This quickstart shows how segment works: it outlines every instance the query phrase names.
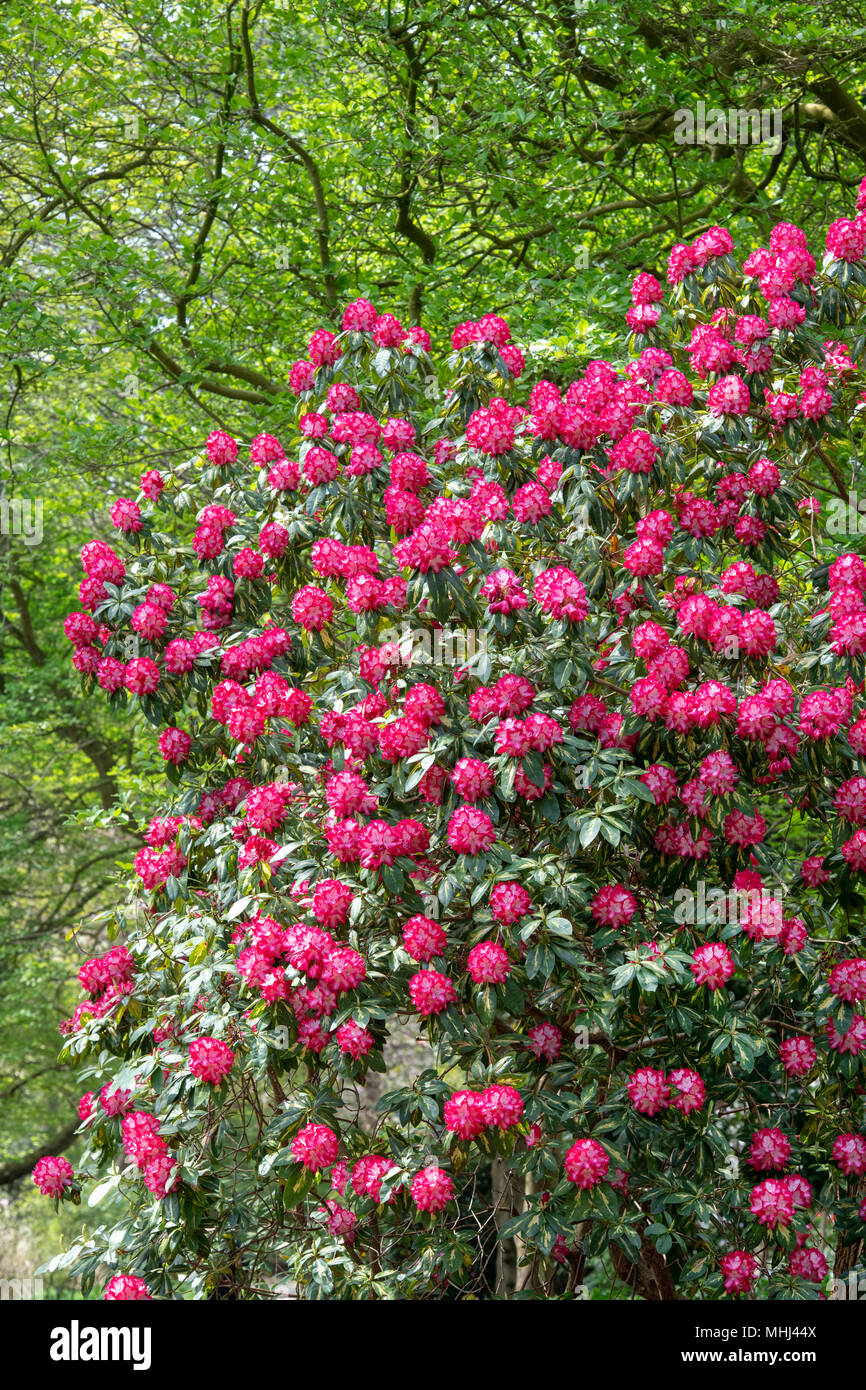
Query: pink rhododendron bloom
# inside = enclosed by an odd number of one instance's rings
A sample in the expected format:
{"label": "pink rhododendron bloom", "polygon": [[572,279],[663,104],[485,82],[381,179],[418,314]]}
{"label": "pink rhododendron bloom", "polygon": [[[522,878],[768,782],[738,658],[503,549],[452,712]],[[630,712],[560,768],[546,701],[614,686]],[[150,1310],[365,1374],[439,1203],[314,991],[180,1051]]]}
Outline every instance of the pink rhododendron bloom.
{"label": "pink rhododendron bloom", "polygon": [[633,1107],[641,1113],[652,1117],[661,1109],[667,1108],[671,1102],[670,1088],[663,1072],[649,1068],[641,1068],[629,1078],[627,1089]]}
{"label": "pink rhododendron bloom", "polygon": [[460,807],[452,816],[448,824],[447,836],[449,845],[455,853],[473,856],[483,852],[491,847],[496,842],[496,829],[487,814],[470,807]]}
{"label": "pink rhododendron bloom", "polygon": [[561,1051],[563,1039],[560,1030],[553,1023],[541,1023],[530,1029],[526,1046],[528,1050],[541,1060],[554,1061]]}
{"label": "pink rhododendron bloom", "polygon": [[592,1139],[583,1139],[575,1142],[567,1152],[564,1164],[566,1178],[581,1189],[586,1189],[595,1185],[607,1174],[609,1163],[608,1156],[600,1143]]}
{"label": "pink rhododendron bloom", "polygon": [[672,1089],[671,1105],[685,1114],[702,1107],[706,1099],[706,1088],[699,1074],[688,1068],[675,1068],[668,1075],[667,1080]]}
{"label": "pink rhododendron bloom", "polygon": [[503,983],[510,972],[511,966],[506,949],[494,942],[481,942],[469,952],[467,967],[475,983]]}
{"label": "pink rhododendron bloom", "polygon": [[181,1177],[176,1158],[166,1151],[156,1151],[146,1160],[143,1168],[144,1182],[146,1189],[160,1199],[164,1199],[179,1188]]}
{"label": "pink rhododendron bloom", "polygon": [[866,958],[857,958],[841,962],[832,969],[829,979],[829,988],[833,994],[849,1003],[866,999]]}
{"label": "pink rhododendron bloom", "polygon": [[791,1254],[788,1264],[788,1268],[792,1275],[810,1282],[821,1283],[828,1273],[828,1266],[827,1261],[823,1254],[815,1247],[803,1246]]}
{"label": "pink rhododendron bloom", "polygon": [[486,1088],[481,1097],[481,1103],[486,1125],[505,1130],[518,1124],[523,1116],[523,1102],[519,1092],[515,1087],[508,1085],[493,1085]]}
{"label": "pink rhododendron bloom", "polygon": [[779,1046],[779,1051],[785,1071],[788,1076],[798,1076],[805,1075],[812,1069],[817,1059],[817,1051],[812,1040],[807,1037],[795,1037],[784,1040]]}
{"label": "pink rhododendron bloom", "polygon": [[140,509],[133,500],[126,498],[120,498],[115,501],[110,510],[112,523],[115,527],[123,532],[131,533],[140,531],[142,527],[142,519]]}
{"label": "pink rhododendron bloom", "polygon": [[367,1028],[360,1025],[351,1019],[337,1028],[336,1039],[339,1049],[357,1059],[366,1055],[373,1048],[375,1040],[372,1034]]}
{"label": "pink rhododendron bloom", "polygon": [[219,1085],[225,1078],[231,1069],[235,1054],[227,1045],[212,1037],[197,1039],[189,1046],[189,1059],[190,1071],[199,1079],[213,1085]]}
{"label": "pink rhododendron bloom", "polygon": [[33,1180],[40,1192],[44,1195],[55,1197],[60,1197],[65,1189],[70,1186],[73,1181],[74,1175],[72,1166],[65,1158],[52,1156],[39,1159],[33,1170]]}
{"label": "pink rhododendron bloom", "polygon": [[694,975],[696,985],[705,985],[711,991],[722,988],[734,972],[734,963],[729,949],[724,943],[717,942],[703,944],[694,950],[690,967]]}
{"label": "pink rhododendron bloom", "polygon": [[725,1290],[729,1293],[750,1293],[759,1272],[758,1263],[754,1256],[745,1251],[739,1250],[721,1256],[720,1265],[724,1279]]}
{"label": "pink rhododendron bloom", "polygon": [[754,1132],[751,1139],[749,1154],[747,1161],[752,1168],[758,1170],[777,1170],[785,1167],[790,1157],[791,1147],[790,1141],[780,1130],[773,1128],[764,1128]]}
{"label": "pink rhododendron bloom", "polygon": [[191,749],[192,741],[191,736],[184,731],[176,728],[168,728],[161,733],[158,740],[160,751],[165,761],[176,765],[184,762],[188,757]]}
{"label": "pink rhododendron bloom", "polygon": [[794,1208],[794,1201],[787,1181],[778,1179],[767,1179],[752,1189],[750,1197],[750,1211],[759,1223],[770,1229],[789,1226],[792,1219]]}
{"label": "pink rhododendron bloom", "polygon": [[493,915],[500,924],[509,925],[519,920],[530,912],[532,905],[530,896],[523,886],[513,881],[504,881],[494,885],[490,894],[490,908]]}
{"label": "pink rhododendron bloom", "polygon": [[481,1094],[468,1090],[455,1092],[444,1105],[444,1122],[447,1130],[455,1134],[462,1140],[471,1140],[477,1137],[486,1126],[487,1122],[484,1113],[483,1098]]}
{"label": "pink rhododendron bloom", "polygon": [[431,1164],[419,1172],[413,1179],[410,1186],[411,1196],[419,1211],[442,1211],[454,1198],[453,1182],[449,1175],[435,1164]]}
{"label": "pink rhododendron bloom", "polygon": [[415,974],[409,982],[409,993],[415,1009],[423,1016],[440,1013],[452,1003],[456,1002],[457,997],[453,983],[450,978],[436,971],[428,969]]}
{"label": "pink rhododendron bloom", "polygon": [[403,939],[406,950],[413,960],[426,963],[435,957],[444,955],[447,942],[446,933],[439,923],[428,917],[418,914],[409,919],[403,928]]}
{"label": "pink rhododendron bloom", "polygon": [[152,1301],[152,1296],[144,1280],[136,1276],[114,1275],[106,1284],[104,1295],[104,1300],[145,1301]]}
{"label": "pink rhododendron bloom", "polygon": [[597,892],[591,903],[591,910],[593,918],[602,925],[614,927],[627,926],[637,911],[637,902],[633,895],[621,885],[608,885]]}
{"label": "pink rhododendron bloom", "polygon": [[833,1144],[832,1153],[833,1162],[847,1175],[858,1175],[866,1172],[866,1136],[849,1132],[836,1138]]}
{"label": "pink rhododendron bloom", "polygon": [[308,1124],[296,1135],[291,1146],[293,1157],[311,1172],[318,1172],[329,1167],[337,1158],[339,1143],[337,1135],[327,1126],[319,1124]]}

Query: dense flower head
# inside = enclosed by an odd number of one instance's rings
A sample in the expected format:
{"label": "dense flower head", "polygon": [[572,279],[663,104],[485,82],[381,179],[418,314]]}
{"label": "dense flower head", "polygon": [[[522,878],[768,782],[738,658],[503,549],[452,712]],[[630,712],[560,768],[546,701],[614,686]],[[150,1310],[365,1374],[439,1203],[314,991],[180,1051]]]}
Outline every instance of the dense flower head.
{"label": "dense flower head", "polygon": [[849,1002],[860,1001],[866,998],[866,958],[857,958],[844,961],[835,966],[829,977],[829,988],[834,995]]}
{"label": "dense flower head", "polygon": [[503,567],[490,574],[481,586],[480,593],[488,602],[489,611],[493,613],[512,613],[528,606],[529,600],[518,576],[511,570]]}
{"label": "dense flower head", "polygon": [[810,1183],[799,1173],[794,1173],[783,1179],[791,1196],[795,1211],[808,1209],[812,1205],[813,1193]]}
{"label": "dense flower head", "polygon": [[439,972],[430,969],[417,972],[409,982],[409,993],[415,1009],[423,1016],[440,1013],[452,1003],[456,1002],[457,996],[452,980]]}
{"label": "dense flower head", "polygon": [[447,834],[448,842],[454,852],[459,854],[476,855],[491,847],[496,841],[496,830],[490,818],[485,813],[470,807],[460,807],[453,814],[448,824]]}
{"label": "dense flower head", "polygon": [[696,948],[693,953],[690,967],[694,975],[696,985],[705,985],[711,991],[722,988],[734,972],[734,963],[729,949],[723,942],[705,943],[705,944]]}
{"label": "dense flower head", "polygon": [[312,912],[319,924],[328,930],[343,924],[356,894],[349,886],[334,879],[322,879],[315,885],[312,901]]}
{"label": "dense flower head", "polygon": [[329,623],[333,616],[333,602],[322,589],[314,585],[307,585],[297,592],[292,601],[292,618],[308,631],[319,631]]}
{"label": "dense flower head", "polygon": [[751,1138],[749,1153],[747,1161],[750,1167],[757,1170],[777,1170],[785,1167],[789,1159],[791,1151],[791,1142],[780,1130],[773,1128],[763,1128],[754,1132]]}
{"label": "dense flower head", "polygon": [[594,1186],[606,1176],[609,1166],[609,1159],[607,1153],[599,1142],[590,1138],[584,1138],[576,1141],[566,1153],[564,1167],[566,1178],[580,1188],[585,1189]]}
{"label": "dense flower head", "polygon": [[206,442],[206,450],[209,461],[216,466],[223,466],[234,462],[238,452],[238,443],[223,430],[215,429],[209,436]]}
{"label": "dense flower head", "polygon": [[493,915],[501,925],[509,925],[519,920],[530,912],[532,905],[530,896],[526,889],[518,883],[509,880],[496,883],[490,892],[490,908]]}
{"label": "dense flower head", "polygon": [[667,1080],[671,1088],[671,1105],[685,1115],[702,1107],[706,1099],[706,1088],[700,1075],[689,1068],[675,1068],[668,1073]]}
{"label": "dense flower head", "polygon": [[444,955],[447,942],[446,933],[440,924],[431,918],[417,913],[406,922],[403,928],[403,940],[405,948],[413,960],[426,963],[435,957]]}
{"label": "dense flower head", "polygon": [[817,1050],[813,1041],[807,1037],[795,1037],[784,1040],[779,1046],[779,1051],[785,1071],[790,1076],[800,1076],[805,1075],[812,1069],[817,1059]]}
{"label": "dense flower head", "polygon": [[168,728],[161,733],[158,740],[158,745],[164,761],[176,765],[183,763],[188,758],[192,744],[191,736],[187,732],[177,728]]}
{"label": "dense flower head", "polygon": [[567,567],[556,567],[544,571],[535,578],[533,598],[543,612],[549,613],[556,619],[564,618],[571,622],[581,622],[588,616],[589,610],[585,587],[576,575]]}
{"label": "dense flower head", "polygon": [[234,1059],[234,1052],[224,1043],[212,1037],[205,1037],[194,1041],[189,1048],[189,1060],[190,1070],[194,1076],[212,1085],[219,1085],[225,1078],[231,1069]]}
{"label": "dense flower head", "polygon": [[115,1301],[152,1301],[152,1296],[144,1280],[137,1276],[115,1275],[106,1284],[104,1295],[104,1300]]}
{"label": "dense flower head", "polygon": [[667,1108],[671,1103],[670,1087],[666,1079],[664,1072],[650,1068],[640,1068],[628,1079],[627,1090],[633,1107],[641,1113],[652,1117],[660,1110]]}
{"label": "dense flower head", "polygon": [[482,1094],[468,1090],[456,1091],[445,1103],[443,1112],[446,1129],[464,1140],[471,1140],[477,1137],[487,1125]]}
{"label": "dense flower head", "polygon": [[419,1211],[441,1211],[454,1199],[454,1192],[452,1179],[446,1172],[435,1164],[431,1164],[416,1174],[411,1183],[410,1188],[412,1198]]}
{"label": "dense flower head", "polygon": [[46,1156],[38,1160],[33,1170],[33,1180],[40,1192],[45,1196],[59,1197],[73,1183],[74,1175],[72,1165],[63,1157]]}
{"label": "dense flower head", "polygon": [[641,776],[641,780],[651,793],[657,806],[663,806],[668,804],[676,797],[679,786],[675,772],[664,764],[651,764]]}
{"label": "dense flower head", "polygon": [[720,1262],[726,1293],[749,1293],[758,1277],[759,1267],[757,1259],[747,1251],[739,1250],[722,1255]]}
{"label": "dense flower head", "polygon": [[349,330],[371,332],[375,326],[378,315],[372,303],[366,299],[361,297],[348,305],[344,311],[342,319],[342,330]]}
{"label": "dense flower head", "polygon": [[83,964],[78,973],[78,979],[83,988],[95,998],[112,986],[118,987],[125,991],[131,989],[135,968],[133,957],[126,946],[120,945],[112,948],[101,956],[90,959]]}
{"label": "dense flower head", "polygon": [[621,885],[607,885],[597,892],[591,903],[591,910],[593,918],[602,925],[616,927],[627,926],[637,911],[637,902],[633,895]]}
{"label": "dense flower head", "polygon": [[[382,1200],[382,1181],[396,1171],[396,1164],[385,1156],[373,1154],[365,1156],[356,1162],[352,1170],[352,1187],[359,1197],[367,1196],[377,1203]],[[392,1202],[396,1194],[396,1189],[387,1200]]]}
{"label": "dense flower head", "polygon": [[623,469],[630,473],[640,474],[650,472],[656,459],[658,450],[646,430],[634,430],[623,436],[611,451],[611,463],[614,468]]}
{"label": "dense flower head", "polygon": [[372,1033],[367,1028],[350,1019],[336,1029],[336,1042],[341,1051],[350,1055],[357,1060],[366,1055],[373,1048],[375,1041]]}
{"label": "dense flower head", "polygon": [[107,1116],[115,1116],[124,1114],[130,1107],[132,1094],[131,1090],[119,1087],[112,1088],[109,1084],[100,1089],[100,1105]]}
{"label": "dense flower head", "polygon": [[523,1117],[524,1109],[523,1102],[519,1091],[511,1085],[496,1084],[486,1088],[481,1097],[481,1106],[485,1121],[488,1126],[505,1130],[516,1126]]}
{"label": "dense flower head", "polygon": [[341,947],[328,954],[322,967],[321,978],[323,982],[338,993],[354,990],[366,978],[366,964],[361,954],[351,947]]}
{"label": "dense flower head", "polygon": [[829,1271],[826,1257],[816,1247],[802,1246],[791,1254],[788,1264],[789,1271],[794,1277],[803,1279],[809,1282],[821,1283]]}
{"label": "dense flower head", "polygon": [[451,775],[451,780],[459,795],[468,802],[474,802],[490,795],[494,787],[495,776],[488,764],[478,759],[465,758],[458,761]]}
{"label": "dense flower head", "polygon": [[526,1046],[537,1058],[552,1062],[560,1054],[563,1044],[562,1033],[556,1025],[548,1022],[542,1022],[529,1030],[528,1039]]}
{"label": "dense flower head", "polygon": [[122,1122],[122,1139],[125,1152],[134,1163],[143,1168],[150,1156],[159,1152],[166,1147],[159,1134],[159,1123],[154,1115],[146,1112],[134,1111],[125,1116]]}
{"label": "dense flower head", "polygon": [[866,231],[858,220],[839,218],[831,224],[827,232],[826,241],[827,252],[835,259],[851,262],[860,260],[863,256],[866,239]]}
{"label": "dense flower head", "polygon": [[787,1181],[780,1179],[767,1179],[752,1189],[750,1197],[750,1210],[758,1223],[771,1229],[790,1226],[794,1210],[794,1200]]}
{"label": "dense flower head", "polygon": [[505,402],[494,399],[489,408],[482,408],[473,412],[466,427],[466,441],[483,454],[498,456],[509,452],[514,447],[516,426],[521,416],[520,411],[507,406]]}
{"label": "dense flower head", "polygon": [[293,1158],[313,1173],[327,1168],[336,1161],[339,1145],[338,1137],[328,1126],[319,1124],[309,1124],[300,1130],[292,1142],[291,1147]]}
{"label": "dense flower head", "polygon": [[737,375],[729,375],[723,377],[710,388],[708,399],[709,412],[714,416],[737,415],[747,414],[750,404],[750,396],[747,384]]}
{"label": "dense flower head", "polygon": [[837,1137],[834,1141],[832,1151],[833,1162],[847,1175],[858,1175],[866,1173],[866,1136],[849,1132]]}
{"label": "dense flower head", "polygon": [[503,983],[510,972],[511,967],[507,951],[498,942],[480,942],[469,952],[467,967],[475,983]]}
{"label": "dense flower head", "polygon": [[123,532],[130,533],[139,532],[142,528],[143,522],[140,509],[134,500],[127,498],[119,498],[113,504],[110,510],[112,523],[115,527]]}
{"label": "dense flower head", "polygon": [[181,1182],[181,1174],[179,1165],[175,1156],[166,1150],[153,1151],[145,1162],[143,1170],[144,1184],[148,1191],[160,1199],[164,1199],[177,1190]]}

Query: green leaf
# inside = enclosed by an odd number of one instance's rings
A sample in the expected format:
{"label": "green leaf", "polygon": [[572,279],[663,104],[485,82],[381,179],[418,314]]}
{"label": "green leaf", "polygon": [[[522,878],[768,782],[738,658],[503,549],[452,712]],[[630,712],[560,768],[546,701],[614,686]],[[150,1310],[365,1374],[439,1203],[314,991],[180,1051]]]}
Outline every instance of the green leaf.
{"label": "green leaf", "polygon": [[602,822],[599,817],[594,816],[582,822],[579,834],[580,844],[582,848],[587,848],[597,837],[602,827]]}
{"label": "green leaf", "polygon": [[488,984],[475,989],[473,998],[476,1011],[484,1026],[489,1028],[492,1024],[496,1015],[497,1003],[495,986]]}
{"label": "green leaf", "polygon": [[113,1174],[93,1188],[88,1197],[87,1203],[89,1207],[97,1206],[108,1193],[114,1191],[117,1187],[120,1180],[120,1174]]}
{"label": "green leaf", "polygon": [[299,1164],[296,1171],[291,1172],[281,1184],[283,1203],[286,1208],[292,1208],[300,1204],[316,1184],[316,1175]]}

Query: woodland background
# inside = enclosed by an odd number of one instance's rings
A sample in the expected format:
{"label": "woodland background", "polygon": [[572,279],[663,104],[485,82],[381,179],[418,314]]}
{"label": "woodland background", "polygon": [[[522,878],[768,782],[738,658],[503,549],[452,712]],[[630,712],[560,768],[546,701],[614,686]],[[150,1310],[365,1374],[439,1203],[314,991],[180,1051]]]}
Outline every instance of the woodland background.
{"label": "woodland background", "polygon": [[[140,726],[83,697],[61,627],[82,575],[77,551],[94,533],[112,539],[106,503],[136,491],[139,474],[191,454],[217,424],[247,441],[255,432],[283,433],[294,416],[287,371],[316,326],[333,326],[344,303],[360,294],[433,334],[434,354],[447,352],[452,325],[488,311],[503,315],[528,354],[524,385],[544,376],[565,384],[593,357],[622,354],[629,281],[641,269],[664,276],[668,248],[719,222],[733,232],[739,257],[765,241],[775,220],[796,221],[819,257],[827,223],[849,213],[866,166],[866,16],[860,6],[836,3],[634,4],[602,0],[229,0],[25,4],[9,0],[0,7],[0,853],[0,1278],[26,1278],[90,1212],[66,1207],[58,1217],[28,1178],[35,1159],[48,1151],[73,1157],[78,1084],[57,1062],[59,1021],[73,1011],[78,964],[94,951],[119,867],[130,864],[160,764]],[[781,146],[675,143],[676,111],[705,107],[780,110]],[[42,541],[15,534],[11,501],[42,505]],[[45,1295],[70,1295],[57,1275]]]}

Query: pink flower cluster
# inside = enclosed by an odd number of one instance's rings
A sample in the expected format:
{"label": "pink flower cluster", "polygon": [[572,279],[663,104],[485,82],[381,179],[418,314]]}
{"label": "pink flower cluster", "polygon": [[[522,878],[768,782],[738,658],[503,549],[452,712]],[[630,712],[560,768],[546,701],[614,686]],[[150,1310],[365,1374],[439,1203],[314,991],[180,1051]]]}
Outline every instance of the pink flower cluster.
{"label": "pink flower cluster", "polygon": [[628,1095],[635,1110],[650,1117],[672,1106],[685,1115],[703,1106],[706,1098],[706,1090],[700,1075],[689,1068],[676,1068],[668,1073],[650,1068],[640,1068],[629,1077],[627,1085]]}
{"label": "pink flower cluster", "polygon": [[463,1140],[471,1141],[487,1128],[510,1129],[520,1123],[524,1110],[523,1103],[519,1090],[509,1085],[496,1084],[488,1087],[482,1092],[467,1090],[456,1091],[444,1104],[444,1121],[447,1130]]}
{"label": "pink flower cluster", "polygon": [[176,1158],[169,1152],[167,1142],[159,1135],[159,1122],[153,1114],[134,1110],[127,1115],[122,1122],[122,1138],[125,1151],[129,1159],[141,1170],[146,1189],[162,1200],[179,1187],[181,1179],[179,1165]]}
{"label": "pink flower cluster", "polygon": [[192,1042],[189,1047],[189,1062],[190,1070],[195,1077],[212,1085],[219,1085],[228,1074],[234,1061],[234,1052],[224,1043],[212,1037],[203,1037]]}

